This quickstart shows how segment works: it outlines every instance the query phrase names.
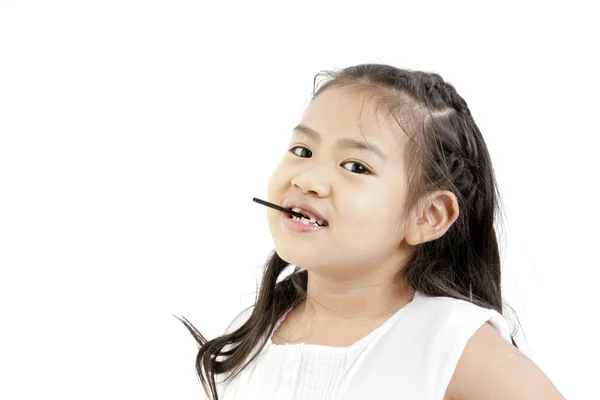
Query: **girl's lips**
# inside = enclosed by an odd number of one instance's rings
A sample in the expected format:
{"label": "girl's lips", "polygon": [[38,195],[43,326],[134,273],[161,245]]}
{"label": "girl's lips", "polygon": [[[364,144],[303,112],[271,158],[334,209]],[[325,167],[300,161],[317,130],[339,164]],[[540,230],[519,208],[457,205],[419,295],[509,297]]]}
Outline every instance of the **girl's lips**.
{"label": "girl's lips", "polygon": [[[322,225],[320,226],[328,226],[329,224],[326,220],[315,214],[299,207],[297,208],[300,208],[300,211],[294,211],[301,214],[309,219],[314,219],[318,221],[322,221]],[[288,209],[293,211],[293,208],[295,208],[298,206],[294,206],[292,207],[288,207]]]}
{"label": "girl's lips", "polygon": [[323,220],[325,223],[325,225],[328,225],[327,219],[321,215],[322,214],[305,201],[290,199],[284,202],[284,207],[291,210],[296,207],[300,209],[302,214],[308,217],[312,217],[317,220]]}
{"label": "girl's lips", "polygon": [[283,214],[282,219],[283,217],[283,225],[288,229],[298,232],[313,232],[327,228],[324,226],[319,226],[311,224],[307,225],[301,222],[294,220],[291,215],[287,214]]}

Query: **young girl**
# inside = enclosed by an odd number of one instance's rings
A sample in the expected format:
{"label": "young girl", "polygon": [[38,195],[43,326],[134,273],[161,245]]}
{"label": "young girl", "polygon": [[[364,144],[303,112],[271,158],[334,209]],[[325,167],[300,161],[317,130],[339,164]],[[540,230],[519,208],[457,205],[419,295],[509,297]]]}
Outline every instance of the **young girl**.
{"label": "young girl", "polygon": [[[224,335],[208,341],[186,320],[182,320],[200,345],[195,368],[206,392],[214,400],[260,399],[323,400],[404,399],[408,400],[555,399],[563,398],[541,370],[519,351],[504,318],[499,251],[493,224],[498,210],[498,192],[487,147],[465,101],[438,74],[403,70],[388,65],[366,64],[326,73],[329,79],[316,90],[299,124],[293,129],[289,145],[268,186],[268,201],[294,210],[308,217],[300,219],[267,207],[268,222],[276,249],[268,259],[256,303],[236,318]],[[284,277],[282,273],[292,265],[293,269]]]}

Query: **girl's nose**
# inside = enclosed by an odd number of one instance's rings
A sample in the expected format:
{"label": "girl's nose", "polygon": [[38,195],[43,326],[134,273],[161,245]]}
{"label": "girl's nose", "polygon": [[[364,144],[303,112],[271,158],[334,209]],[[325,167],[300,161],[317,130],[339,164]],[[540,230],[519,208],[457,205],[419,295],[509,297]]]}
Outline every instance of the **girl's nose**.
{"label": "girl's nose", "polygon": [[322,175],[318,176],[304,173],[305,174],[298,175],[293,178],[291,182],[294,187],[297,187],[305,194],[313,193],[320,197],[327,196],[329,193],[329,188],[330,186],[326,178]]}

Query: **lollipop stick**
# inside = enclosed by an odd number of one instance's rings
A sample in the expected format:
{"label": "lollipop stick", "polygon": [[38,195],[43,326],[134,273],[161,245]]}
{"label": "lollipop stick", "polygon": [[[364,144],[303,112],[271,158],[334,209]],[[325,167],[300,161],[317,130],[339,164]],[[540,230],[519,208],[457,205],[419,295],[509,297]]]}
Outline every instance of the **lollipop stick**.
{"label": "lollipop stick", "polygon": [[275,209],[295,216],[300,218],[304,217],[304,215],[300,213],[295,212],[291,210],[263,200],[261,200],[257,198],[253,198],[253,201]]}

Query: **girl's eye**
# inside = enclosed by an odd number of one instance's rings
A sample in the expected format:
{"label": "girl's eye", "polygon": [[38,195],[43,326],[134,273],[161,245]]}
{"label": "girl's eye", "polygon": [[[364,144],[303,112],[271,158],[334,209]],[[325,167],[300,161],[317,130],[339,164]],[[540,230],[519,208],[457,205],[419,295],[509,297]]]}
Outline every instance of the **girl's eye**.
{"label": "girl's eye", "polygon": [[[355,168],[344,168],[352,172],[354,172],[360,174],[370,174],[368,168],[361,164],[353,161],[348,161],[343,164],[347,164],[350,163],[355,165]],[[308,153],[307,157],[311,157],[312,156],[312,152],[304,147],[300,146],[296,146],[291,149],[290,148],[290,152],[302,158],[306,158],[299,155],[298,149],[300,149],[300,153],[303,149],[304,150]]]}
{"label": "girl's eye", "polygon": [[363,165],[359,163],[353,161],[350,161],[343,163],[346,164],[350,163],[355,165],[357,167],[352,169],[351,168],[351,172],[355,172],[361,174],[369,174],[369,172],[367,168]]}
{"label": "girl's eye", "polygon": [[[298,156],[296,149],[300,149],[305,150],[309,153],[308,157],[312,156],[312,152],[304,147],[300,146],[295,146],[289,151]],[[303,158],[305,157],[299,156]]]}

